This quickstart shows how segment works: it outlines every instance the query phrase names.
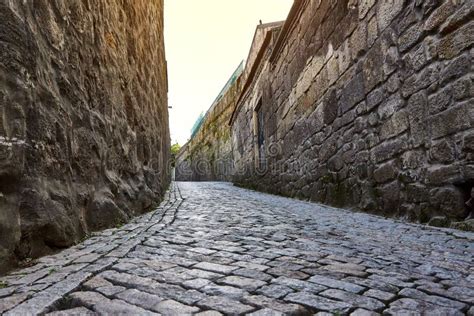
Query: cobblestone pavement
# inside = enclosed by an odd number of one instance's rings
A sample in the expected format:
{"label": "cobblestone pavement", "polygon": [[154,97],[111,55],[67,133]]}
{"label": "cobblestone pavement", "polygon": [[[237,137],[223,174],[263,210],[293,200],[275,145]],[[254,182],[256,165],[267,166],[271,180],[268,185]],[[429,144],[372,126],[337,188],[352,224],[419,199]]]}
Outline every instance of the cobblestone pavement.
{"label": "cobblestone pavement", "polygon": [[55,255],[42,258],[33,266],[0,279],[0,313],[11,315],[44,314],[55,315],[176,314],[219,315],[223,314],[280,315],[332,314],[371,315],[383,314],[426,315],[474,315],[474,269],[473,264],[474,234],[454,230],[430,228],[322,206],[315,204],[244,190],[225,183],[175,183],[158,209],[122,227],[101,232],[82,243]]}

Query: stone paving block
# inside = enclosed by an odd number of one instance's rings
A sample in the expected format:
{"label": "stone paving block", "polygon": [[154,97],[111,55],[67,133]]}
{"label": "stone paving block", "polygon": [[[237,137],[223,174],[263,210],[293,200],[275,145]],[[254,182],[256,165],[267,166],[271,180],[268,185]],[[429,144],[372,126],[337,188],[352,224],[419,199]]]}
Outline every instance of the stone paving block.
{"label": "stone paving block", "polygon": [[[72,307],[85,308],[96,313],[114,314],[119,313],[138,314],[158,311],[154,306],[167,300],[170,313],[179,308],[190,309],[195,313],[244,314],[306,315],[312,312],[372,315],[370,308],[387,315],[404,313],[409,315],[428,314],[435,310],[442,315],[459,315],[472,312],[473,297],[472,256],[474,235],[402,223],[358,213],[354,213],[240,189],[224,183],[179,183],[185,198],[175,205],[183,209],[176,210],[174,201],[154,215],[149,214],[137,219],[141,226],[131,225],[97,237],[90,241],[44,259],[38,264],[0,279],[0,311],[12,315],[53,312],[63,302],[74,302]],[[105,248],[108,242],[120,245],[119,252],[113,249],[114,256],[100,258],[92,263],[70,264],[82,257],[87,261],[99,254],[96,250]],[[164,212],[169,212],[166,222],[156,223]],[[212,204],[203,207],[202,200]]]}
{"label": "stone paving block", "polygon": [[276,267],[266,270],[265,272],[272,275],[276,276],[276,277],[280,276],[284,276],[290,278],[303,280],[308,278],[310,276],[309,275],[301,271],[288,270],[288,269],[280,267]]}
{"label": "stone paving block", "polygon": [[144,309],[134,306],[122,301],[118,300],[113,300],[109,301],[101,301],[95,305],[94,304],[93,310],[101,315],[147,315],[145,316],[152,315],[160,315],[160,314],[144,310]]}
{"label": "stone paving block", "polygon": [[237,269],[237,267],[231,266],[222,265],[213,263],[205,262],[201,262],[193,266],[196,268],[213,272],[225,274],[228,274]]}
{"label": "stone paving block", "polygon": [[357,276],[360,277],[364,277],[368,275],[368,273],[364,271],[365,267],[358,265],[350,263],[342,264],[344,263],[340,263],[336,264],[333,264],[322,267],[320,269],[325,270],[333,272],[338,272],[347,275]]}
{"label": "stone paving block", "polygon": [[86,272],[97,273],[103,271],[108,268],[109,268],[116,262],[116,258],[112,258],[108,257],[106,258],[102,258],[98,260],[84,268],[85,273]]}
{"label": "stone paving block", "polygon": [[248,294],[248,292],[242,289],[230,286],[208,285],[201,289],[201,291],[209,295],[218,296],[223,296],[231,298],[238,299]]}
{"label": "stone paving block", "polygon": [[348,277],[343,279],[343,281],[374,289],[392,293],[398,293],[400,289],[397,287],[391,284],[382,281],[369,279],[365,279],[354,277]]}
{"label": "stone paving block", "polygon": [[304,305],[305,306],[319,310],[332,312],[335,313],[347,313],[352,306],[352,305],[347,303],[333,300],[305,292],[299,292],[290,294],[285,297],[285,301]]}
{"label": "stone paving block", "polygon": [[278,300],[261,295],[251,295],[243,298],[242,301],[243,302],[250,305],[257,306],[261,308],[266,308],[275,310],[283,313],[287,315],[305,315],[309,314],[308,310],[304,307],[298,304],[291,304],[282,300]]}
{"label": "stone paving block", "polygon": [[155,310],[162,314],[167,315],[191,315],[195,313],[199,312],[199,308],[185,305],[175,301],[171,300],[166,300],[161,302],[156,305]]}
{"label": "stone paving block", "polygon": [[352,316],[375,316],[382,315],[376,312],[359,308],[358,308],[349,315]]}
{"label": "stone paving block", "polygon": [[244,268],[260,271],[262,271],[262,272],[270,268],[271,267],[266,266],[266,265],[254,263],[243,261],[238,261],[233,264],[233,265],[238,266]]}
{"label": "stone paving block", "polygon": [[83,284],[83,286],[85,289],[92,290],[101,287],[108,286],[112,286],[113,284],[103,278],[96,276],[95,276]]}
{"label": "stone paving block", "polygon": [[428,302],[436,305],[453,308],[459,309],[461,310],[467,307],[467,305],[463,303],[446,298],[438,296],[433,295],[429,295],[421,291],[414,289],[402,289],[398,294],[399,296],[404,297],[416,299]]}
{"label": "stone paving block", "polygon": [[173,268],[177,266],[176,264],[162,261],[154,260],[152,261],[146,260],[143,261],[143,264],[152,269],[157,271],[161,271]]}
{"label": "stone paving block", "polygon": [[219,316],[223,315],[222,313],[215,311],[203,311],[205,312],[201,312],[194,315],[201,316]]}
{"label": "stone paving block", "polygon": [[386,305],[380,301],[373,298],[368,297],[340,290],[334,289],[328,289],[318,294],[321,296],[327,297],[333,299],[335,299],[346,302],[350,302],[354,306],[363,308],[374,311],[383,309]]}
{"label": "stone paving block", "polygon": [[90,291],[82,291],[78,292],[75,292],[68,296],[73,306],[84,306],[91,309],[94,308],[92,307],[100,302],[106,301],[105,302],[109,301],[109,299],[102,295],[98,293]]}
{"label": "stone paving block", "polygon": [[196,279],[188,280],[182,283],[183,286],[187,288],[199,289],[213,282],[207,279],[197,278]]}
{"label": "stone paving block", "polygon": [[307,281],[322,285],[332,288],[339,289],[355,293],[359,293],[363,291],[364,289],[363,287],[358,285],[343,281],[336,280],[331,278],[320,276],[314,276],[310,278]]}
{"label": "stone paving block", "polygon": [[424,301],[407,298],[403,298],[395,301],[390,304],[390,312],[384,311],[384,312],[395,314],[395,315],[407,310],[419,313],[423,315],[432,313],[434,311],[440,315],[464,315],[464,313],[457,309],[444,307],[437,305],[432,304]]}
{"label": "stone paving block", "polygon": [[202,300],[207,297],[207,295],[203,293],[196,290],[188,290],[184,292],[181,292],[177,295],[174,296],[175,299],[181,303],[185,304],[186,305],[195,305],[198,301]]}
{"label": "stone paving block", "polygon": [[80,257],[75,260],[74,259],[74,263],[91,263],[97,261],[101,256],[100,254],[96,254],[93,253],[83,256]]}
{"label": "stone paving block", "polygon": [[218,282],[224,284],[233,286],[244,289],[248,291],[253,291],[264,285],[266,285],[266,282],[261,281],[239,276],[229,276],[218,280]]}
{"label": "stone paving block", "polygon": [[76,308],[75,308],[59,311],[54,312],[46,314],[48,316],[93,316],[97,314],[88,309],[83,307],[78,307]]}
{"label": "stone paving block", "polygon": [[229,298],[221,297],[213,297],[211,296],[199,302],[198,301],[198,305],[204,308],[209,309],[213,309],[221,312],[225,314],[238,315],[250,312],[254,310],[255,308],[251,306],[243,304],[238,301]]}
{"label": "stone paving block", "polygon": [[286,286],[282,285],[275,284],[271,284],[271,285],[261,287],[257,292],[258,293],[262,295],[278,299],[283,297],[290,293],[294,292],[292,289]]}
{"label": "stone paving block", "polygon": [[33,311],[36,313],[46,313],[65,296],[79,287],[79,285],[85,281],[90,277],[90,273],[78,272],[73,274],[72,274],[65,279],[53,285],[45,290],[33,295],[33,296],[19,305],[8,311],[5,315],[18,315],[30,313]]}
{"label": "stone paving block", "polygon": [[40,279],[41,279],[50,274],[50,268],[46,268],[39,271],[37,271],[31,274],[27,274],[23,277],[19,278],[20,279],[10,281],[9,284],[12,285],[20,285],[27,284],[25,285],[31,284]]}
{"label": "stone paving block", "polygon": [[171,269],[163,271],[157,272],[147,273],[150,271],[146,271],[146,273],[140,273],[145,271],[139,269],[135,274],[140,275],[157,281],[160,283],[181,284],[186,281],[194,278],[194,276],[188,274],[187,271],[183,272],[179,271],[174,271]]}
{"label": "stone paving block", "polygon": [[204,260],[209,262],[212,263],[224,265],[234,265],[232,264],[236,261],[235,260],[228,258],[221,257],[215,256],[206,256]]}
{"label": "stone paving block", "polygon": [[267,308],[265,308],[249,314],[247,315],[252,316],[284,316],[285,314],[281,312],[277,311]]}
{"label": "stone paving block", "polygon": [[164,298],[154,295],[153,295],[133,289],[129,289],[120,293],[116,295],[117,298],[130,304],[138,306],[147,310],[158,311],[154,308],[158,303],[164,300]]}
{"label": "stone paving block", "polygon": [[126,290],[126,288],[121,286],[107,286],[103,287],[99,287],[94,290],[108,297],[112,297],[119,293],[120,293]]}
{"label": "stone paving block", "polygon": [[276,260],[268,262],[267,265],[274,267],[281,268],[287,270],[296,271],[300,270],[305,267],[305,266],[291,262],[287,261],[282,261],[280,256],[280,260]]}
{"label": "stone paving block", "polygon": [[464,302],[471,304],[474,304],[474,290],[473,288],[453,286],[446,290],[446,289],[436,287],[422,286],[417,289],[431,294],[443,296],[456,300]]}
{"label": "stone paving block", "polygon": [[377,281],[380,281],[399,287],[399,288],[403,288],[407,287],[408,288],[413,287],[416,285],[414,283],[410,282],[405,282],[393,277],[387,277],[373,274],[368,277]]}
{"label": "stone paving block", "polygon": [[15,293],[26,293],[32,295],[33,295],[38,292],[42,291],[51,286],[51,284],[46,284],[40,283],[42,284],[28,285],[23,285],[18,287],[15,291]]}
{"label": "stone paving block", "polygon": [[327,287],[322,285],[317,284],[306,281],[284,277],[280,277],[272,280],[272,283],[275,283],[283,285],[295,290],[306,291],[316,293],[318,293],[326,289],[327,289]]}
{"label": "stone paving block", "polygon": [[24,301],[28,298],[28,294],[22,293],[24,294],[17,294],[13,295],[0,299],[0,313],[3,313],[13,308],[18,305]]}
{"label": "stone paving block", "polygon": [[270,275],[260,271],[245,268],[241,268],[236,270],[235,270],[231,273],[235,275],[246,277],[267,282],[273,279],[274,278]]}
{"label": "stone paving block", "polygon": [[363,294],[365,296],[371,297],[379,300],[385,302],[391,301],[394,297],[395,299],[395,294],[388,292],[378,290],[374,289],[370,289]]}
{"label": "stone paving block", "polygon": [[15,292],[16,288],[17,287],[10,287],[6,288],[1,288],[0,291],[0,298],[1,298],[5,297],[10,296]]}
{"label": "stone paving block", "polygon": [[89,267],[89,265],[85,263],[86,264],[73,264],[66,266],[61,269],[62,272],[67,272],[71,273],[80,271],[87,272],[92,272],[90,271],[86,271],[87,267]]}
{"label": "stone paving block", "polygon": [[179,286],[174,285],[170,284],[163,284],[156,281],[152,279],[143,278],[138,276],[134,276],[124,273],[120,273],[108,270],[110,271],[101,272],[100,276],[116,284],[123,286],[127,288],[133,288],[152,294],[156,295],[161,297],[174,299],[183,293],[185,289]]}
{"label": "stone paving block", "polygon": [[35,285],[40,284],[45,284],[49,285],[55,283],[56,283],[66,278],[69,274],[68,272],[59,272],[54,269],[52,269],[48,272],[50,273],[45,277],[39,280],[38,280],[34,283]]}
{"label": "stone paving block", "polygon": [[199,254],[206,255],[208,255],[213,254],[217,252],[216,250],[209,249],[197,247],[195,248],[190,248],[189,251],[195,252]]}
{"label": "stone paving block", "polygon": [[284,256],[276,259],[274,260],[277,261],[282,261],[287,262],[298,265],[303,267],[310,268],[316,268],[320,266],[318,263],[313,262],[299,258]]}
{"label": "stone paving block", "polygon": [[196,278],[201,278],[205,279],[214,280],[218,278],[223,276],[222,274],[206,271],[198,269],[192,269],[186,272],[186,273]]}

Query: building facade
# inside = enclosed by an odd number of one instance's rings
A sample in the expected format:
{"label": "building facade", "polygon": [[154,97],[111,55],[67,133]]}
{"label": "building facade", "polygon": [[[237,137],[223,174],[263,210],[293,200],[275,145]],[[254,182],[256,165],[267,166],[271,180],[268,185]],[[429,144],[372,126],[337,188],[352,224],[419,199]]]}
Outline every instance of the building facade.
{"label": "building facade", "polygon": [[425,222],[436,216],[444,216],[449,220],[463,220],[469,212],[465,205],[474,182],[474,94],[472,65],[474,33],[472,1],[310,0],[296,0],[286,21],[280,30],[266,33],[264,42],[245,82],[243,90],[230,121],[235,169],[233,180],[235,184],[263,191],[386,215],[403,217],[415,221]]}
{"label": "building facade", "polygon": [[242,62],[234,72],[204,117],[200,117],[193,128],[191,138],[181,149],[176,158],[175,179],[178,181],[230,181],[233,170],[233,161],[230,134],[230,128],[227,123],[234,108],[237,98],[240,94],[244,66]]}
{"label": "building facade", "polygon": [[170,142],[167,101],[167,75],[163,35],[163,0],[149,1],[0,1],[0,175],[0,273],[20,260],[31,259],[74,244],[93,231],[122,224],[135,215],[145,212],[161,199],[171,180],[168,166]]}

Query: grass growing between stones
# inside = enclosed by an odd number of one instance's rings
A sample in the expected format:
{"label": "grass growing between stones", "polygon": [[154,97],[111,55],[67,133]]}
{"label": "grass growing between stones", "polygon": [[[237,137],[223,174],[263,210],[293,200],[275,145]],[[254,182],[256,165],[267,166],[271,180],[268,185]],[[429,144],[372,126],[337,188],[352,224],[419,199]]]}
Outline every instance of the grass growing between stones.
{"label": "grass growing between stones", "polygon": [[0,281],[0,289],[1,289],[5,288],[9,286],[8,282],[4,281]]}

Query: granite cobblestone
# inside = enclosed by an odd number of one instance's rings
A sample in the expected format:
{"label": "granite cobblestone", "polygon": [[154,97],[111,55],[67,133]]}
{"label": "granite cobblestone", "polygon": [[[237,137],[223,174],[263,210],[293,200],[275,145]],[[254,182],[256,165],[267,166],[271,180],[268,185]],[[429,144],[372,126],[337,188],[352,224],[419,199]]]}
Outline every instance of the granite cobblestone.
{"label": "granite cobblestone", "polygon": [[473,247],[474,234],[447,229],[431,228],[291,199],[259,193],[234,187],[227,183],[205,183],[179,182],[173,184],[164,201],[155,211],[138,218],[122,227],[101,232],[80,244],[57,254],[39,259],[33,266],[12,273],[0,279],[0,314],[10,315],[37,314],[64,315],[148,314],[179,315],[185,314],[208,315],[322,315],[337,313],[343,315],[370,315],[425,314],[435,310],[443,315],[469,315],[473,310],[474,280],[472,276],[474,256]]}

